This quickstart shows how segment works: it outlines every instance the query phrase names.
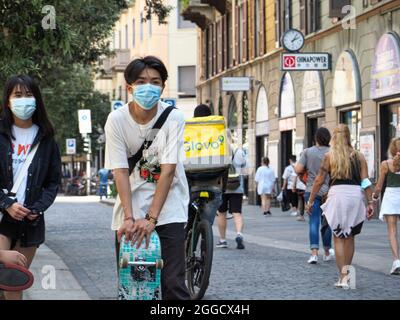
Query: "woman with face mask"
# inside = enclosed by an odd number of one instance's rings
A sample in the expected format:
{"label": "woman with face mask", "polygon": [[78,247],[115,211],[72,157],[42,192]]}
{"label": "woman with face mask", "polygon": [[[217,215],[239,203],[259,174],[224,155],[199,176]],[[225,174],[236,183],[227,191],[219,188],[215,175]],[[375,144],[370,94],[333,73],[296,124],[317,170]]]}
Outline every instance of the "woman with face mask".
{"label": "woman with face mask", "polygon": [[[0,250],[16,250],[26,257],[27,267],[29,267],[40,244],[44,243],[45,233],[44,212],[51,206],[55,199],[60,181],[61,173],[61,161],[59,149],[54,139],[54,129],[48,118],[44,105],[39,87],[29,76],[12,76],[5,85],[3,100],[0,108]],[[22,292],[8,292],[4,294],[6,299],[22,299]]]}

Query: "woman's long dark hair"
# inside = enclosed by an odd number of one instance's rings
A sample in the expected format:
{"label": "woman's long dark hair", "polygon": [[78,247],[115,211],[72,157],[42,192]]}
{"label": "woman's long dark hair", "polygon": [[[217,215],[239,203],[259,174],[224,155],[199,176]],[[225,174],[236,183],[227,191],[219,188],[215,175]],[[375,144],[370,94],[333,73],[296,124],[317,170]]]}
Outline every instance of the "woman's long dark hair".
{"label": "woman's long dark hair", "polygon": [[0,106],[0,118],[3,123],[3,128],[8,135],[12,138],[12,133],[11,129],[14,122],[13,114],[11,110],[8,106],[10,97],[15,87],[20,86],[23,88],[28,89],[33,95],[36,100],[36,109],[32,117],[33,123],[38,126],[42,135],[46,137],[53,137],[55,132],[54,133],[54,128],[49,119],[47,114],[39,87],[32,78],[26,75],[20,75],[16,76],[9,78],[5,86],[4,91],[2,104]]}

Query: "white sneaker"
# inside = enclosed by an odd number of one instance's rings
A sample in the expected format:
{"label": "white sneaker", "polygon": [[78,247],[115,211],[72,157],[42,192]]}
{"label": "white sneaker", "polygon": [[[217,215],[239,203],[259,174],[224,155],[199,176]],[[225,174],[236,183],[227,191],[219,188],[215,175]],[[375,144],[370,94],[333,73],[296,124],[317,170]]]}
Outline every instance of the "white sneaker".
{"label": "white sneaker", "polygon": [[294,217],[298,215],[297,211],[293,212],[291,212],[290,216]]}
{"label": "white sneaker", "polygon": [[393,263],[390,273],[392,275],[400,275],[400,260],[395,260]]}
{"label": "white sneaker", "polygon": [[317,255],[313,256],[315,255],[311,255],[307,263],[310,264],[316,264],[318,261],[318,257]]}
{"label": "white sneaker", "polygon": [[331,252],[328,256],[324,254],[323,257],[323,261],[326,262],[334,260],[335,258],[334,254],[331,254]]}

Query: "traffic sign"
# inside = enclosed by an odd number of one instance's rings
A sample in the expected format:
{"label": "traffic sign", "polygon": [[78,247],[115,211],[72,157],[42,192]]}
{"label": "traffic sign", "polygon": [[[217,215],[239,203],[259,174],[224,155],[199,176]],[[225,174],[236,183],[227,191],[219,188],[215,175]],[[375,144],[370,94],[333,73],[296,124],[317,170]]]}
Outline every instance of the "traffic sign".
{"label": "traffic sign", "polygon": [[281,71],[324,71],[331,70],[331,55],[328,53],[283,53],[281,57]]}
{"label": "traffic sign", "polygon": [[114,111],[120,108],[126,104],[123,101],[119,100],[113,100],[111,103],[111,111]]}
{"label": "traffic sign", "polygon": [[76,153],[76,139],[66,139],[66,151],[67,155],[75,155]]}
{"label": "traffic sign", "polygon": [[92,133],[91,113],[91,110],[89,109],[80,109],[82,110],[78,110],[79,128],[80,133],[83,134]]}

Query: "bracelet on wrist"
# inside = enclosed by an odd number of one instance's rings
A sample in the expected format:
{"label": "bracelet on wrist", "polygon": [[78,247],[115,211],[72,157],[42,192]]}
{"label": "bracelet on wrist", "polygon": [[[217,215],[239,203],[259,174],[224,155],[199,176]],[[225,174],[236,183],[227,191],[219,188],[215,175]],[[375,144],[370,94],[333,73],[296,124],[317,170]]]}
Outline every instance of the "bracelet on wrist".
{"label": "bracelet on wrist", "polygon": [[124,218],[124,222],[130,220],[132,220],[133,223],[135,221],[133,217],[131,215],[130,217],[126,217]]}
{"label": "bracelet on wrist", "polygon": [[157,225],[158,221],[157,219],[151,216],[147,213],[145,217],[145,219],[154,224],[155,225]]}

